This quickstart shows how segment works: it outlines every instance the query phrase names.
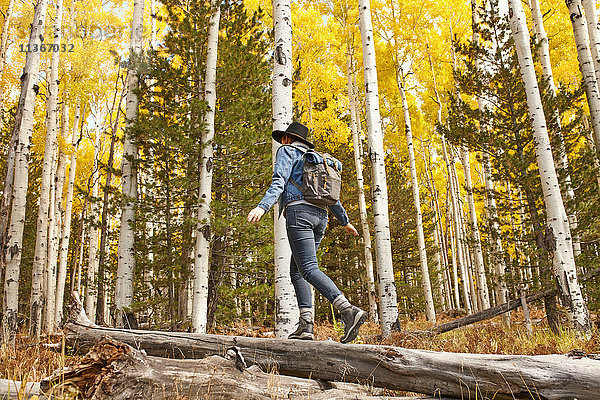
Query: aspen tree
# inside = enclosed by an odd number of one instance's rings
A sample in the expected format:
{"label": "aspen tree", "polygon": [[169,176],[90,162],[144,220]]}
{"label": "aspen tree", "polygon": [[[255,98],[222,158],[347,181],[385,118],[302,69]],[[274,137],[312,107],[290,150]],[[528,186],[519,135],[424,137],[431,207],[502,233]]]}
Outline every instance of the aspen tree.
{"label": "aspen tree", "polygon": [[529,115],[531,119],[537,163],[540,172],[549,233],[554,238],[551,250],[554,270],[563,302],[567,308],[570,321],[577,330],[587,333],[591,331],[591,323],[589,313],[579,285],[573,253],[570,230],[566,213],[562,200],[545,122],[545,118],[531,53],[529,33],[526,26],[525,14],[519,1],[509,0],[509,12],[512,32],[519,62],[522,78],[526,91]]}
{"label": "aspen tree", "polygon": [[[47,130],[39,201],[36,238],[35,253],[32,270],[31,299],[30,309],[31,315],[30,331],[37,336],[41,334],[42,302],[42,274],[47,261],[49,240],[48,233],[48,216],[49,212],[50,194],[50,177],[54,159],[58,129],[57,125],[59,84],[59,51],[52,53],[46,108],[47,108],[46,129]],[[53,34],[53,45],[56,44],[60,47],[62,33],[61,31],[63,8],[63,0],[58,0],[56,4],[56,13]]]}
{"label": "aspen tree", "polygon": [[[9,211],[11,204],[13,182],[14,172],[15,154],[18,142],[18,136],[19,132],[16,130],[13,131],[6,156],[6,171],[4,180],[2,201],[0,204],[0,249],[5,247],[5,242],[9,219]],[[10,0],[4,15],[4,20],[0,37],[0,80],[2,79],[7,57],[8,43],[8,34],[15,2],[14,0]],[[5,261],[4,256],[4,252],[0,250],[0,276],[3,275]],[[3,87],[0,92],[0,115],[2,114],[3,108],[4,92],[5,88]]]}
{"label": "aspen tree", "polygon": [[473,243],[472,247],[475,260],[475,270],[477,285],[477,294],[482,304],[482,309],[490,308],[490,302],[482,248],[474,200],[470,163],[470,154],[467,148],[463,146],[462,151],[462,160],[465,179],[465,188],[467,195],[467,200],[469,209],[470,227]]}
{"label": "aspen tree", "polygon": [[363,54],[365,90],[369,146],[369,151],[372,164],[372,180],[373,202],[375,229],[376,256],[379,282],[379,295],[381,311],[381,324],[383,337],[387,336],[399,326],[397,299],[397,291],[394,278],[389,222],[388,199],[383,141],[383,134],[379,109],[379,99],[373,30],[369,0],[359,0],[359,15]]}
{"label": "aspen tree", "polygon": [[587,27],[590,49],[596,76],[596,81],[600,86],[600,32],[598,29],[598,17],[596,0],[581,0],[585,14],[585,20]]}
{"label": "aspen tree", "polygon": [[134,0],[130,42],[130,70],[127,76],[128,80],[128,88],[126,106],[126,121],[125,128],[126,132],[123,148],[122,171],[122,191],[124,199],[122,209],[117,258],[117,277],[115,290],[116,326],[129,326],[125,314],[133,301],[133,276],[135,268],[135,247],[134,226],[136,219],[137,189],[137,169],[135,163],[138,153],[137,147],[132,138],[129,129],[137,117],[138,113],[138,99],[137,90],[139,86],[139,77],[138,66],[142,58],[144,0]]}
{"label": "aspen tree", "polygon": [[[29,154],[34,118],[34,104],[38,89],[37,82],[40,59],[40,51],[31,51],[26,53],[26,59],[21,80],[21,90],[15,118],[15,124],[13,130],[14,141],[10,140],[14,150],[14,173],[12,164],[7,165],[7,176],[13,174],[12,204],[7,234],[4,240],[4,259],[5,265],[2,331],[3,340],[13,346],[17,327],[18,297],[18,290],[22,249],[22,242],[25,216],[26,196],[28,184],[28,172]],[[43,41],[47,4],[47,0],[37,0],[28,44],[32,50],[35,46],[40,46]]]}
{"label": "aspen tree", "polygon": [[[498,221],[498,217],[495,196],[494,184],[491,172],[491,165],[489,156],[485,151],[482,155],[482,162],[485,185],[488,220],[490,221],[490,227],[491,245],[492,249],[490,257],[494,267],[497,282],[495,288],[497,304],[503,304],[508,302],[508,292],[505,277],[505,271],[506,267],[503,255],[504,251],[500,235],[500,227]],[[510,313],[503,313],[502,322],[506,325],[510,325]]]}
{"label": "aspen tree", "polygon": [[[533,28],[538,46],[538,51],[544,79],[547,82],[549,95],[554,99],[556,96],[556,89],[551,62],[550,61],[549,40],[544,27],[543,20],[543,16],[540,7],[539,0],[529,0],[533,22]],[[554,108],[552,113],[551,120],[557,130],[557,135],[559,146],[556,153],[558,160],[558,165],[561,170],[566,171],[562,183],[564,193],[569,201],[573,200],[575,196],[572,186],[571,178],[569,170],[569,163],[563,137],[561,118],[558,108]],[[581,253],[580,241],[576,231],[578,223],[576,214],[573,210],[568,216],[571,229],[573,236],[573,250],[576,257]],[[595,15],[596,2],[587,0],[583,3],[593,3],[594,10],[593,14],[586,12],[586,15]],[[597,82],[599,77],[600,69],[596,68]],[[591,30],[589,22],[587,30]]]}
{"label": "aspen tree", "polygon": [[[431,195],[431,206],[434,211],[434,245],[436,249],[436,262],[439,268],[437,279],[438,279],[439,293],[440,301],[443,309],[452,308],[450,296],[449,284],[446,280],[446,271],[448,267],[447,252],[446,254],[443,234],[441,224],[441,213],[439,207],[439,202],[437,190],[430,165],[431,160],[428,160],[423,151],[423,157],[426,170],[426,183]],[[429,153],[428,158],[432,157]]]}
{"label": "aspen tree", "polygon": [[[55,314],[55,322],[60,323],[63,317],[63,306],[67,268],[67,262],[71,229],[73,199],[76,171],[78,139],[76,133],[80,117],[80,106],[77,104],[74,117],[70,151],[69,175],[67,185],[67,192],[65,202],[65,206],[64,219],[61,236],[61,241],[59,257],[59,265],[57,277],[57,284]],[[69,108],[65,104],[63,107],[63,128],[68,129],[68,124]],[[75,277],[71,276],[72,281]]]}
{"label": "aspen tree", "polygon": [[[121,113],[121,105],[122,101],[125,96],[125,84],[120,95],[118,89],[118,82],[121,76],[119,67],[115,83],[112,108],[110,113],[109,124],[112,130],[110,144],[108,160],[107,161],[105,182],[103,190],[102,209],[100,221],[100,238],[98,262],[97,287],[97,295],[98,293],[96,312],[96,322],[99,324],[105,324],[107,320],[105,316],[108,310],[106,306],[107,298],[105,286],[105,268],[108,250],[107,248],[108,222],[109,195],[111,186],[113,166],[115,150],[115,146]],[[120,99],[116,105],[116,114],[113,124],[112,117],[115,107],[117,95]]]}
{"label": "aspen tree", "polygon": [[423,224],[420,201],[419,186],[417,175],[411,124],[409,110],[404,87],[404,81],[401,70],[398,67],[397,76],[397,84],[402,102],[405,132],[408,150],[410,171],[411,175],[411,182],[414,204],[416,212],[417,234],[422,280],[422,286],[424,294],[427,320],[434,323],[436,319],[435,315],[435,311],[427,261],[426,246],[423,228]]}
{"label": "aspen tree", "polygon": [[[292,72],[293,67],[292,52],[292,25],[290,0],[273,0],[274,42],[274,63],[272,87],[272,100],[273,130],[285,130],[292,121],[293,116],[292,103]],[[274,207],[274,233],[275,245],[274,250],[275,272],[275,335],[279,338],[287,337],[292,331],[299,316],[299,312],[290,276],[289,267],[291,256],[291,250],[288,242],[284,219],[279,217],[278,203]],[[274,163],[279,144],[273,140],[272,154]]]}
{"label": "aspen tree", "polygon": [[[456,155],[451,164],[452,170],[452,176],[454,183],[455,195],[457,207],[456,210],[457,214],[456,223],[458,224],[457,229],[457,245],[463,260],[461,274],[461,278],[463,282],[463,288],[465,291],[465,300],[470,302],[472,312],[478,312],[479,310],[473,279],[471,258],[468,243],[467,231],[465,226],[464,207],[464,201],[461,195],[456,164],[458,158]],[[453,147],[451,147],[453,155],[457,150]]]}
{"label": "aspen tree", "polygon": [[[438,253],[443,263],[442,267],[444,287],[446,291],[448,306],[452,309],[452,299],[450,287],[449,276],[448,265],[449,267],[447,248],[447,243],[444,239],[443,229],[441,223],[441,213],[432,171],[430,169],[430,180],[435,204],[436,224],[436,234],[433,240],[438,240],[436,246],[440,245]],[[434,69],[428,43],[426,49],[433,82],[433,87],[437,109],[436,115],[437,121],[436,131],[438,131],[438,127],[442,126],[442,104],[437,86],[436,74]],[[455,307],[459,308],[457,273],[457,267],[456,263],[455,250],[453,250],[453,270],[455,277],[454,283],[455,285]],[[444,155],[446,150],[445,134],[442,132],[438,132],[441,136]],[[442,282],[439,283],[441,287]],[[446,159],[446,155],[443,157]]]}
{"label": "aspen tree", "polygon": [[365,261],[368,283],[368,293],[370,312],[369,314],[372,320],[377,323],[379,321],[376,297],[376,289],[374,279],[373,263],[372,256],[372,247],[370,229],[368,223],[364,187],[363,167],[362,156],[362,144],[359,137],[359,127],[360,121],[357,115],[356,96],[355,86],[353,81],[354,75],[354,71],[352,71],[352,56],[350,43],[348,43],[347,50],[347,62],[346,66],[348,93],[351,121],[351,127],[358,191],[358,200],[363,238]]}
{"label": "aspen tree", "polygon": [[[455,166],[454,165],[454,156],[450,154],[447,148],[446,142],[444,137],[442,137],[442,148],[448,176],[450,199],[452,214],[451,222],[452,220],[453,241],[454,245],[452,249],[453,259],[456,259],[457,268],[460,272],[464,307],[469,315],[473,312],[467,268],[463,244],[463,240],[461,236],[462,230],[461,224],[462,216],[462,211],[460,207],[460,200],[458,190]],[[455,276],[455,281],[459,280]]]}
{"label": "aspen tree", "polygon": [[99,262],[98,251],[98,240],[99,236],[98,227],[99,208],[97,200],[99,193],[99,186],[100,174],[99,170],[100,144],[100,132],[96,129],[95,135],[94,154],[94,163],[92,173],[90,177],[92,188],[90,209],[90,213],[89,217],[92,221],[89,228],[88,263],[85,296],[85,306],[86,314],[95,321],[98,297],[98,266]]}
{"label": "aspen tree", "polygon": [[[15,0],[9,0],[6,10],[4,13],[4,19],[0,36],[0,79],[2,79],[3,74],[6,64],[7,55],[8,47],[8,33],[13,15]],[[4,87],[0,93],[0,111],[1,111],[5,93],[4,94]]]}
{"label": "aspen tree", "polygon": [[450,242],[452,257],[452,274],[454,299],[455,307],[458,308],[460,307],[460,294],[458,272],[458,256],[457,254],[458,250],[455,243],[453,210],[452,206],[448,204],[452,202],[451,198],[449,181],[448,180],[447,201],[447,211],[446,215],[447,227],[448,236],[450,237]]}
{"label": "aspen tree", "polygon": [[[56,324],[55,316],[56,312],[56,297],[58,268],[58,261],[62,220],[62,197],[64,184],[66,161],[66,155],[57,141],[57,151],[56,170],[54,179],[52,208],[50,210],[52,217],[50,218],[47,265],[48,276],[48,280],[46,300],[46,331],[50,333],[54,331]],[[63,137],[66,132],[62,126],[60,137]]]}
{"label": "aspen tree", "polygon": [[206,66],[205,89],[204,98],[207,103],[208,108],[204,117],[204,130],[202,134],[201,164],[198,201],[198,220],[196,238],[196,248],[194,262],[193,307],[192,320],[192,328],[194,332],[205,333],[207,329],[208,301],[208,284],[211,231],[211,213],[213,150],[215,109],[216,105],[216,74],[217,56],[220,16],[220,6],[216,1],[210,19],[208,33],[208,45]]}
{"label": "aspen tree", "polygon": [[577,52],[580,71],[583,77],[583,81],[590,112],[590,118],[596,146],[596,151],[600,151],[600,93],[596,73],[592,56],[590,49],[590,40],[586,26],[585,18],[583,14],[581,0],[566,0],[567,9],[568,8],[576,45]]}

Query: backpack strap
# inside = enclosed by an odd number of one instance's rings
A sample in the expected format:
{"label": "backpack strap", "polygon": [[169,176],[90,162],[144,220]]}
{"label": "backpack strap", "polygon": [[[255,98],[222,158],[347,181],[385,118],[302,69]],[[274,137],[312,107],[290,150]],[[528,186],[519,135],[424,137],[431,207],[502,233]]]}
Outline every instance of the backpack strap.
{"label": "backpack strap", "polygon": [[[302,192],[302,187],[292,179],[291,178],[291,174],[289,178],[288,177],[288,182],[292,183],[296,188]],[[289,146],[298,150],[302,152],[303,156],[304,158],[304,156],[308,150],[301,147],[295,146],[291,144],[287,146]]]}

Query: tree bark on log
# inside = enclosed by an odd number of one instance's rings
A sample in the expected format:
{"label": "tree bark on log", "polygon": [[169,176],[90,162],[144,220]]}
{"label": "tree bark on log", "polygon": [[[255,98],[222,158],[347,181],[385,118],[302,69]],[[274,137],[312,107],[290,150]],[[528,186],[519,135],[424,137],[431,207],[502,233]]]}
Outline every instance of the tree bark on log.
{"label": "tree bark on log", "polygon": [[0,400],[8,400],[13,399],[24,400],[28,400],[37,395],[37,400],[45,400],[46,398],[40,391],[40,382],[28,382],[16,381],[8,379],[0,379]]}
{"label": "tree bark on log", "polygon": [[71,395],[78,393],[86,399],[102,400],[157,399],[185,398],[192,399],[282,399],[319,399],[360,400],[379,399],[369,387],[342,383],[331,384],[327,382],[280,375],[276,369],[265,373],[257,365],[246,368],[243,358],[239,358],[239,349],[230,349],[226,358],[215,355],[199,360],[178,360],[148,356],[128,345],[106,337],[95,345],[79,364],[66,368],[43,380],[40,385],[43,391],[51,395],[64,396],[63,391],[67,391]]}
{"label": "tree bark on log", "polygon": [[218,335],[115,329],[86,324],[82,318],[81,307],[74,307],[72,315],[78,317],[65,325],[67,344],[77,350],[89,349],[98,340],[107,335],[115,339],[130,344],[152,356],[183,358],[202,358],[213,355],[223,355],[230,346],[239,348],[248,365],[259,365],[263,371],[277,370],[279,374],[333,381],[356,382],[389,389],[465,399],[488,396],[498,399],[531,398],[533,387],[539,399],[593,398],[597,393],[597,384],[600,380],[600,361],[585,358],[575,359],[562,355],[532,356],[491,355],[448,353],[406,349],[390,346],[345,344],[329,341],[310,341],[240,337]]}

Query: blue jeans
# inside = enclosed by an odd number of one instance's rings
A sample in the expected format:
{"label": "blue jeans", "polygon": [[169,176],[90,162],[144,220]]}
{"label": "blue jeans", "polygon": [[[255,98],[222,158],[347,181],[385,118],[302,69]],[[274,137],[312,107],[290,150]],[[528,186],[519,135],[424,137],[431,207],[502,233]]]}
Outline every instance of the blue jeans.
{"label": "blue jeans", "polygon": [[286,226],[289,243],[292,251],[292,256],[290,264],[290,270],[291,280],[295,290],[299,308],[312,308],[312,298],[309,284],[331,302],[342,293],[328,276],[319,269],[316,253],[326,228],[328,220],[327,211],[311,205],[302,204],[288,206],[286,210]]}

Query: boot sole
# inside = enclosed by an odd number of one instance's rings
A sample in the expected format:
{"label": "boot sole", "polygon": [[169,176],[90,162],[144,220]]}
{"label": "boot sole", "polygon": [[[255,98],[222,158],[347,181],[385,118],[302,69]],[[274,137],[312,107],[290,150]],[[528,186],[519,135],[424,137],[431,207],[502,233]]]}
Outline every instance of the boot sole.
{"label": "boot sole", "polygon": [[288,339],[297,340],[313,340],[315,335],[308,333],[305,332],[300,335],[291,337],[290,335],[288,338]]}
{"label": "boot sole", "polygon": [[358,334],[360,326],[366,321],[367,317],[367,312],[362,310],[355,316],[353,324],[348,332],[348,334],[341,338],[340,343],[346,343],[350,342],[354,340]]}

